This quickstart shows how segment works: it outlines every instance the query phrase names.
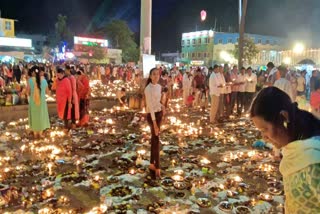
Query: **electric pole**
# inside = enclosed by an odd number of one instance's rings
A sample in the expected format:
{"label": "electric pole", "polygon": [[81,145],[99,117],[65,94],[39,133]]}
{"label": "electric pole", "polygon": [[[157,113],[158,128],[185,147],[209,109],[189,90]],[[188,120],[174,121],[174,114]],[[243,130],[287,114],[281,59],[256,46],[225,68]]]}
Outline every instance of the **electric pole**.
{"label": "electric pole", "polygon": [[245,25],[245,21],[247,6],[247,0],[239,0],[239,45],[238,43],[239,50],[239,54],[238,65],[239,71],[243,65],[243,60],[244,56],[243,52],[244,46],[244,41]]}

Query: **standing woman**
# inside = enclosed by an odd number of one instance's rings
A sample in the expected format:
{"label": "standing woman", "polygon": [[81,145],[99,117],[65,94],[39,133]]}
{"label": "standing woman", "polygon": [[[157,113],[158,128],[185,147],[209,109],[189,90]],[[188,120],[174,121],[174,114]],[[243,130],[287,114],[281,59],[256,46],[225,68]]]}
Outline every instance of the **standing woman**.
{"label": "standing woman", "polygon": [[283,91],[275,87],[269,87],[261,90],[261,91],[254,100],[251,107],[250,114],[253,121],[256,126],[261,132],[263,136],[267,141],[272,143],[278,149],[282,149],[283,157],[280,164],[280,171],[283,176],[284,191],[286,199],[285,206],[285,213],[293,214],[304,213],[320,213],[320,178],[319,174],[320,170],[320,121],[313,115],[307,111],[301,110],[297,107],[297,103],[292,103],[291,98]]}
{"label": "standing woman", "polygon": [[158,83],[160,76],[159,71],[156,67],[150,70],[149,77],[144,91],[146,99],[146,103],[147,121],[150,127],[151,133],[151,151],[150,164],[149,168],[153,178],[160,177],[160,142],[159,137],[160,131],[160,127],[163,115],[165,112],[165,107],[161,103],[161,87]]}
{"label": "standing woman", "polygon": [[71,128],[74,129],[76,128],[76,121],[79,120],[79,103],[77,91],[77,86],[76,79],[73,74],[72,72],[71,74],[71,69],[70,65],[66,65],[66,69],[65,71],[66,75],[69,79],[71,84],[72,90],[72,100],[71,117],[71,122],[72,120]]}
{"label": "standing woman", "polygon": [[72,88],[71,83],[69,79],[65,74],[65,72],[62,68],[58,68],[57,71],[57,78],[56,99],[58,116],[59,118],[64,120],[65,129],[69,130],[70,128],[68,122],[69,119],[71,119],[72,98]]}
{"label": "standing woman", "polygon": [[77,90],[79,101],[79,106],[80,118],[79,124],[80,126],[84,126],[88,125],[89,119],[89,100],[91,89],[90,91],[89,79],[87,75],[85,74],[84,69],[85,68],[80,67],[78,72],[77,73],[78,77],[77,78]]}
{"label": "standing woman", "polygon": [[46,93],[49,93],[47,82],[44,78],[41,78],[40,74],[40,70],[36,65],[29,70],[30,77],[28,81],[27,93],[29,96],[29,106],[28,110],[29,122],[29,126],[33,133],[35,138],[39,138],[43,136],[42,135],[44,130],[50,128],[50,124],[47,104],[46,99]]}

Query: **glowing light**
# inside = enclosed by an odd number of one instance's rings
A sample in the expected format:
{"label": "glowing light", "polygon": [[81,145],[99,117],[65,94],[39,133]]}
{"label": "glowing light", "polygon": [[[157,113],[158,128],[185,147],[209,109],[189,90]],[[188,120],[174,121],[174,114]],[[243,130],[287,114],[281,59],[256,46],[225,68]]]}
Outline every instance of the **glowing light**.
{"label": "glowing light", "polygon": [[0,37],[0,46],[5,46],[18,47],[22,47],[31,48],[32,46],[32,40],[30,39],[17,38],[5,37]]}
{"label": "glowing light", "polygon": [[66,58],[70,58],[68,59],[74,58],[74,54],[71,52],[66,52],[65,54]]}
{"label": "glowing light", "polygon": [[74,44],[86,45],[91,46],[96,46],[100,45],[102,47],[108,47],[108,40],[92,38],[83,37],[79,37],[75,36],[74,39]]}
{"label": "glowing light", "polygon": [[206,19],[207,14],[205,10],[203,10],[201,12],[200,11],[201,21],[205,21]]}
{"label": "glowing light", "polygon": [[209,30],[209,37],[213,37],[214,35],[214,31],[213,30]]}
{"label": "glowing light", "polygon": [[283,61],[284,63],[288,65],[291,64],[291,58],[289,57],[285,57]]}
{"label": "glowing light", "polygon": [[304,45],[301,43],[296,43],[293,49],[293,52],[297,54],[301,54],[305,49]]}
{"label": "glowing light", "polygon": [[235,62],[235,59],[232,55],[225,51],[221,51],[220,54],[220,58],[226,62],[232,63]]}

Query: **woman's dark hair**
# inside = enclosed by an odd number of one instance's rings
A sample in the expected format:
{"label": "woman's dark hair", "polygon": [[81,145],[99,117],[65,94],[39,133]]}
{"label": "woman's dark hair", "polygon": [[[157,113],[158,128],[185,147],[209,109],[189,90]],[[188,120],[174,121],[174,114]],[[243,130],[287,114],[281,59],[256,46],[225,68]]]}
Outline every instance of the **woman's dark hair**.
{"label": "woman's dark hair", "polygon": [[152,81],[150,77],[152,75],[153,71],[155,71],[159,69],[157,68],[152,68],[149,73],[149,76],[146,83],[145,88],[149,85]]}
{"label": "woman's dark hair", "polygon": [[279,89],[275,87],[269,87],[261,90],[252,103],[250,111],[250,117],[260,117],[266,121],[271,123],[275,126],[282,127],[285,120],[280,111],[284,111],[288,112],[289,121],[287,127],[288,134],[290,138],[290,142],[309,138],[313,136],[320,136],[320,121],[312,114],[306,111],[302,110],[297,107],[297,103],[292,103],[291,99],[286,93]]}
{"label": "woman's dark hair", "polygon": [[34,66],[29,70],[28,75],[29,73],[31,78],[33,72],[34,73],[36,74],[35,78],[36,76],[36,82],[37,86],[40,91],[41,94],[41,83],[40,72],[40,68],[38,66]]}
{"label": "woman's dark hair", "polygon": [[315,84],[315,90],[316,90],[320,89],[320,79],[316,79]]}
{"label": "woman's dark hair", "polygon": [[80,67],[79,70],[80,72],[84,73],[85,72],[83,67]]}
{"label": "woman's dark hair", "polygon": [[62,68],[58,67],[57,69],[57,73],[65,73],[65,72]]}

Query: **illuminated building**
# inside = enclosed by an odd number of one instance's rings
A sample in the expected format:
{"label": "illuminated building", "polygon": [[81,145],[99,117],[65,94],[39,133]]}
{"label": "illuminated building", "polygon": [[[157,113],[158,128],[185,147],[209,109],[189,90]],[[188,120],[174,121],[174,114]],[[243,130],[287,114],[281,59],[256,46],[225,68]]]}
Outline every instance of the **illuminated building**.
{"label": "illuminated building", "polygon": [[32,39],[20,38],[15,37],[15,25],[14,27],[15,20],[13,19],[4,18],[0,18],[0,60],[5,61],[13,62],[15,57],[16,58],[22,60],[24,59],[26,55],[31,54],[32,54],[33,49],[32,44]]}
{"label": "illuminated building", "polygon": [[[116,49],[109,49],[108,46],[109,45],[108,40],[96,38],[81,37],[75,36],[74,39],[74,54],[80,61],[85,62],[106,63],[114,63],[118,64],[122,63],[122,50]],[[96,60],[94,55],[95,55],[97,51],[101,51],[105,56],[103,59],[97,60]]]}
{"label": "illuminated building", "polygon": [[[216,32],[211,30],[183,33],[181,42],[182,52],[181,57],[183,62],[184,62],[196,65],[204,65],[211,66],[216,63],[229,63],[236,64],[238,60],[234,58],[232,54],[234,50],[239,38],[239,34],[237,33]],[[281,55],[280,51],[282,48],[284,41],[283,39],[278,37],[261,35],[253,34],[245,34],[245,37],[252,39],[256,46],[259,52],[256,57],[253,61],[252,65],[266,65],[269,61],[273,61],[276,64],[280,64],[281,60]]]}

